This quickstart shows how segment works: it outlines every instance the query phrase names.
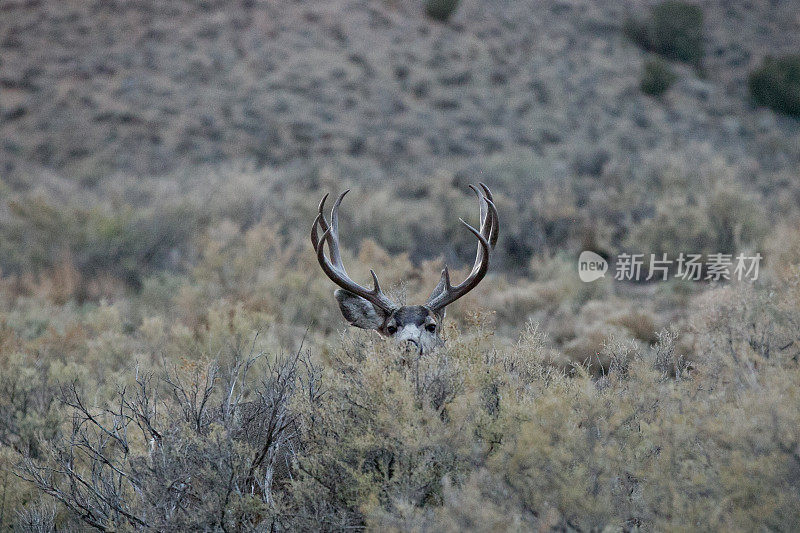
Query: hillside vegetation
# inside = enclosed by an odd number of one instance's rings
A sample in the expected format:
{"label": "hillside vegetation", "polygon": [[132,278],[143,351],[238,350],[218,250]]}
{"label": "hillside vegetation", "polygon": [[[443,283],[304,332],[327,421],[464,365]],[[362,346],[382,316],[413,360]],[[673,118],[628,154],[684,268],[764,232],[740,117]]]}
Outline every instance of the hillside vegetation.
{"label": "hillside vegetation", "polygon": [[[411,356],[367,333],[339,333],[330,290],[304,246],[293,246],[263,223],[240,234],[226,221],[203,237],[198,263],[188,275],[153,275],[135,295],[80,305],[69,293],[83,278],[67,265],[38,280],[7,278],[2,287],[2,369],[0,383],[3,519],[27,530],[43,522],[64,530],[81,530],[87,523],[103,529],[295,530],[356,528],[406,530],[652,529],[793,530],[800,518],[798,355],[797,335],[800,313],[797,275],[752,287],[716,288],[691,300],[685,323],[657,331],[649,313],[618,298],[559,284],[511,284],[497,275],[452,308],[446,331],[449,346],[429,356]],[[437,273],[431,265],[415,269],[405,257],[391,258],[374,244],[363,244],[358,259],[379,268],[386,281],[412,280],[403,291],[412,301],[432,285]],[[520,322],[549,300],[562,299],[556,308],[582,309],[559,327]],[[600,328],[603,346],[591,356],[592,328]],[[576,340],[559,349],[556,337],[571,328]]]}
{"label": "hillside vegetation", "polygon": [[[268,531],[305,530],[474,531],[797,530],[800,525],[800,181],[800,123],[772,102],[791,102],[793,78],[784,69],[800,51],[800,23],[792,2],[482,1],[445,2],[448,16],[429,17],[425,2],[408,0],[242,1],[9,0],[0,11],[0,531]],[[319,198],[351,188],[340,215],[345,260],[352,278],[364,283],[372,267],[398,302],[424,302],[446,262],[460,281],[475,253],[475,239],[457,220],[476,223],[478,206],[467,184],[483,181],[493,189],[501,233],[489,277],[447,311],[444,349],[419,358],[345,324],[308,241]],[[607,277],[585,284],[577,275],[577,256],[584,249],[612,258],[622,253],[761,253],[764,259],[756,282],[619,282]],[[690,57],[671,53],[669,34],[688,38]],[[664,34],[664,27],[684,20],[692,27]]]}

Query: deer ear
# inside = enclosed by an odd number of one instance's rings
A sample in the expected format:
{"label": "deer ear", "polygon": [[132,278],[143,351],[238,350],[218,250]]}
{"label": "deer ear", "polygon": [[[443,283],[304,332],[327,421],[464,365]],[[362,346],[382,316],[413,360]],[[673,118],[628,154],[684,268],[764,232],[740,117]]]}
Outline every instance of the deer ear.
{"label": "deer ear", "polygon": [[345,319],[353,326],[365,329],[378,329],[384,324],[386,317],[386,313],[365,299],[350,292],[343,289],[338,289],[333,293],[339,304],[340,309]]}

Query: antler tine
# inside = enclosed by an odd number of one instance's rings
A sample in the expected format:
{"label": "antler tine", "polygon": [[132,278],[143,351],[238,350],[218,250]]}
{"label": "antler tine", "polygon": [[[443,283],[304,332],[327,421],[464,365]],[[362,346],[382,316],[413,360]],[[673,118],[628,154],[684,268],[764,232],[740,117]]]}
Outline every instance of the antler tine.
{"label": "antler tine", "polygon": [[493,196],[490,190],[486,184],[482,182],[479,182],[479,186],[482,188],[487,199],[494,201]]}
{"label": "antler tine", "polygon": [[341,258],[339,246],[339,235],[338,210],[344,197],[351,189],[347,189],[338,197],[331,211],[331,217],[329,245],[329,249],[332,262],[345,273],[346,271]]}
{"label": "antler tine", "polygon": [[491,223],[485,236],[491,249],[493,250],[498,238],[499,220],[497,209],[494,203],[491,199],[486,199],[488,206],[488,213],[491,218]]}
{"label": "antler tine", "polygon": [[[370,290],[354,282],[347,274],[340,256],[338,228],[338,209],[344,196],[350,191],[346,191],[340,195],[335,203],[331,213],[331,222],[329,226],[323,215],[324,205],[327,195],[320,201],[319,212],[312,226],[311,237],[319,263],[325,273],[331,280],[342,288],[367,300],[387,312],[397,308],[396,304],[383,294],[376,274],[371,269],[370,272],[375,286]],[[327,241],[330,254],[330,259],[324,255],[324,246]],[[323,234],[318,236],[317,225],[322,226]]]}
{"label": "antler tine", "polygon": [[[498,238],[499,226],[499,218],[497,215],[496,209],[495,207],[494,217],[494,221],[493,230],[490,235],[488,240],[491,247],[493,248],[496,244]],[[493,196],[488,186],[482,182],[478,184],[483,189],[486,198],[490,204],[494,205],[493,203],[494,201]]]}
{"label": "antler tine", "polygon": [[477,196],[479,201],[480,211],[480,228],[482,235],[484,231],[487,213],[488,210],[486,200],[483,193],[477,189],[474,185],[470,184],[469,187]]}
{"label": "antler tine", "polygon": [[426,305],[434,311],[441,309],[463,296],[479,284],[488,271],[490,253],[496,241],[499,227],[499,220],[496,208],[492,199],[491,193],[484,184],[480,184],[484,191],[482,195],[475,186],[469,186],[478,194],[481,213],[480,232],[460,218],[460,221],[479,239],[479,244],[475,262],[469,275],[463,282],[454,287],[450,284],[449,271],[446,266],[442,271],[442,275],[440,280],[430,297]]}
{"label": "antler tine", "polygon": [[[482,194],[475,186],[470,184],[469,186],[476,194],[479,200],[480,210],[480,232],[489,242],[491,248],[495,247],[491,240],[493,232],[494,232],[496,242],[496,232],[495,228],[497,219],[497,214],[491,197],[491,193],[485,185],[481,183],[481,187],[485,190]],[[480,261],[483,253],[482,247],[478,247],[476,258],[476,263]]]}
{"label": "antler tine", "polygon": [[434,311],[443,308],[466,294],[476,286],[483,278],[488,270],[489,262],[488,260],[490,248],[487,239],[477,230],[462,219],[458,219],[479,239],[479,246],[482,250],[479,259],[475,263],[468,277],[461,283],[455,286],[450,285],[449,272],[447,266],[443,269],[441,279],[426,305]]}
{"label": "antler tine", "polygon": [[459,218],[459,221],[463,224],[478,238],[480,245],[479,247],[483,253],[482,252],[483,261],[476,261],[470,274],[466,280],[454,288],[455,289],[467,285],[471,278],[478,273],[482,272],[481,278],[485,273],[488,269],[488,257],[490,250],[488,242],[485,236],[480,232],[463,220]]}
{"label": "antler tine", "polygon": [[318,240],[317,225],[321,225],[323,232],[327,231],[328,227],[327,223],[325,220],[323,212],[325,203],[329,195],[330,194],[325,194],[319,204],[318,209],[318,214],[313,223],[312,228],[311,234],[312,246],[316,250]]}

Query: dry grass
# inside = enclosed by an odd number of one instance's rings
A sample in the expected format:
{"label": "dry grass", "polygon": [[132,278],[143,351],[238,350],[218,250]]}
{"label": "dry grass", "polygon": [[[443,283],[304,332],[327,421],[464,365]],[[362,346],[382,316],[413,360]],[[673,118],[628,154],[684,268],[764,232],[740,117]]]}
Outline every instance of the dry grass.
{"label": "dry grass", "polygon": [[[48,521],[55,501],[35,490],[51,483],[35,474],[60,465],[68,448],[73,408],[61,401],[64,385],[75,382],[91,413],[114,407],[123,386],[132,391],[134,377],[181,367],[186,387],[206,375],[196,369],[212,368],[222,376],[240,354],[257,353],[266,364],[302,349],[319,383],[285,405],[298,424],[293,447],[294,482],[273,484],[269,492],[250,493],[220,485],[220,471],[207,469],[201,457],[228,465],[224,475],[246,482],[248,458],[259,450],[244,419],[229,419],[199,432],[183,428],[177,397],[159,395],[173,422],[159,427],[174,448],[196,455],[197,460],[179,467],[192,473],[183,512],[160,516],[162,501],[133,499],[134,486],[160,484],[146,442],[131,434],[130,451],[114,458],[136,482],[118,489],[127,509],[141,522],[206,527],[224,514],[228,528],[279,526],[421,530],[641,527],[654,530],[693,527],[744,531],[763,526],[788,531],[798,524],[797,449],[797,328],[800,323],[796,277],[742,287],[731,286],[699,294],[671,330],[658,331],[657,300],[648,308],[604,291],[586,294],[568,288],[566,271],[550,266],[558,295],[537,303],[546,281],[518,285],[497,273],[448,314],[448,348],[412,361],[370,333],[342,332],[329,281],[320,276],[304,242],[293,242],[266,221],[241,231],[230,220],[211,225],[198,241],[196,266],[182,274],[157,273],[145,279],[140,291],[122,293],[100,303],[78,302],[70,288],[83,284],[75,267],[62,266],[33,278],[3,279],[1,302],[0,438],[3,469],[35,481],[31,485],[10,474],[0,478],[4,516],[25,509],[2,525]],[[354,274],[362,278],[364,265],[378,266],[386,281],[414,301],[436,280],[436,264],[414,267],[405,255],[393,256],[367,240],[349,260]],[[53,521],[61,529],[81,529],[81,515],[57,504]],[[129,520],[94,510],[104,527],[123,527]],[[264,391],[257,380],[242,389],[245,399]],[[58,484],[57,499],[70,497],[69,485]],[[214,498],[192,499],[195,491],[214,492]],[[312,383],[297,373],[298,392]],[[540,325],[524,322],[537,316],[550,317]],[[223,398],[222,389],[214,389],[211,398]]]}

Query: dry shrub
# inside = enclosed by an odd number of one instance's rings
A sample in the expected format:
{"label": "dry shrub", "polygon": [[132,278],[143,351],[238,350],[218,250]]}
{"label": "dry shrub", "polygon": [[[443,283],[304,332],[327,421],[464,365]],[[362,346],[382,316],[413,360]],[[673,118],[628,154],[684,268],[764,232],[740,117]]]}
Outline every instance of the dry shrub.
{"label": "dry shrub", "polygon": [[654,343],[657,339],[658,330],[654,316],[648,311],[630,309],[609,318],[610,323],[624,327],[633,337],[648,344]]}
{"label": "dry shrub", "polygon": [[[42,474],[62,463],[75,414],[89,425],[75,433],[86,445],[80,469],[89,468],[99,452],[133,478],[147,502],[118,486],[115,498],[136,518],[168,528],[217,523],[236,531],[273,524],[281,528],[334,530],[357,527],[403,530],[483,528],[664,529],[694,528],[747,530],[763,526],[788,530],[798,519],[797,475],[798,369],[791,334],[797,327],[796,286],[784,286],[782,293],[760,286],[719,290],[699,300],[692,334],[696,351],[687,355],[677,329],[660,331],[651,347],[633,339],[621,328],[603,330],[603,319],[629,321],[638,314],[629,309],[608,313],[607,303],[584,304],[579,320],[606,332],[597,339],[600,363],[575,364],[542,325],[529,324],[516,342],[493,335],[491,312],[465,313],[447,325],[448,346],[425,357],[409,354],[367,332],[353,331],[338,340],[306,334],[311,353],[299,367],[293,396],[282,405],[293,418],[292,458],[280,475],[274,471],[271,493],[239,491],[257,454],[260,430],[248,431],[245,418],[205,417],[201,413],[222,413],[230,390],[245,402],[274,397],[276,381],[230,386],[238,353],[278,353],[298,332],[285,337],[275,317],[211,291],[200,327],[172,323],[156,313],[143,317],[137,329],[125,327],[131,315],[148,308],[138,305],[107,304],[82,311],[80,324],[25,340],[14,340],[23,330],[17,321],[5,335],[22,355],[33,349],[62,354],[61,359],[50,356],[37,368],[28,354],[4,359],[0,413],[12,415],[0,430],[5,465],[23,460],[21,474],[60,499],[55,521],[77,527],[80,519],[115,524],[110,508],[93,499],[91,517],[69,509],[87,495]],[[151,462],[148,440],[129,432],[127,460],[122,447],[90,448],[101,443],[85,413],[114,428],[121,391],[138,406],[158,389],[159,413],[154,426],[161,436],[166,471]],[[187,497],[179,514],[163,514],[161,503],[172,501],[160,476],[192,472],[192,481],[178,490],[206,494],[204,498]],[[86,413],[74,401],[54,402],[64,376],[87,392]],[[163,364],[173,373],[147,395],[136,380]],[[31,487],[15,477],[0,480],[13,493],[38,502]],[[48,517],[44,500],[19,516],[22,522]],[[394,264],[379,249],[366,247],[367,258]],[[86,364],[108,369],[104,374],[80,371]],[[23,505],[20,497],[6,502],[6,510]],[[208,407],[201,407],[207,384],[211,383]],[[398,259],[398,272],[407,267],[406,259]],[[40,454],[44,450],[61,450],[62,455]],[[34,400],[18,404],[21,393]],[[231,488],[230,475],[242,483]],[[583,329],[576,339],[591,338]]]}
{"label": "dry shrub", "polygon": [[752,384],[756,377],[758,367],[769,360],[797,362],[798,347],[796,337],[796,329],[800,321],[800,308],[797,304],[797,275],[779,289],[770,283],[760,290],[747,284],[716,289],[698,298],[697,315],[701,318],[694,326],[706,334],[700,337],[699,355],[705,358],[708,365],[717,369],[722,374],[731,374],[744,384]]}
{"label": "dry shrub", "polygon": [[[155,529],[222,528],[238,532],[261,528],[338,530],[348,528],[412,530],[515,529],[790,529],[798,522],[796,396],[800,288],[789,245],[766,272],[763,282],[680,296],[693,304],[686,313],[674,313],[675,291],[670,286],[627,297],[609,279],[582,284],[569,254],[525,262],[523,279],[511,278],[499,268],[449,310],[444,330],[449,346],[422,358],[402,351],[371,332],[346,330],[331,290],[308,245],[308,218],[315,210],[309,192],[287,191],[277,209],[256,217],[259,199],[238,196],[236,182],[250,195],[261,194],[253,177],[233,175],[220,198],[208,199],[208,218],[191,241],[191,268],[147,273],[140,291],[108,292],[106,300],[75,296],[87,277],[76,264],[51,277],[3,279],[0,289],[0,453],[5,469],[17,462],[33,485],[0,473],[3,516],[29,505],[19,516],[19,525],[50,524],[47,491],[60,499],[54,519],[57,527],[79,529],[91,520],[109,527],[148,528],[121,515],[108,500]],[[434,179],[417,205],[432,209],[430,220],[413,210],[397,213],[405,230],[393,232],[390,220],[359,220],[359,210],[343,211],[342,224],[354,225],[343,253],[353,278],[366,281],[372,267],[400,301],[422,302],[436,283],[443,262],[454,264],[453,279],[462,279],[474,255],[475,242],[449,213],[475,214],[474,199]],[[262,469],[260,489],[247,474],[258,459],[266,426],[243,417],[225,417],[225,398],[242,392],[242,400],[283,406],[294,422],[290,459],[282,471]],[[269,379],[242,385],[230,381],[237,354],[260,353],[271,363],[302,348],[309,356],[297,364],[291,398],[270,403],[282,386]],[[735,242],[748,233],[736,229],[746,193],[724,191],[693,206],[720,242]],[[77,511],[76,502],[87,502],[87,492],[71,489],[68,472],[48,478],[72,454],[75,442],[83,447],[78,472],[96,472],[108,501],[91,500],[92,517]],[[120,414],[120,394],[142,408],[142,398],[158,399],[161,466],[155,465],[149,450],[154,435],[124,405]],[[390,246],[405,247],[407,238],[421,239],[420,247],[433,246],[433,233],[453,244],[438,249],[442,258],[416,263],[415,252],[395,256]],[[542,201],[544,226],[572,212],[554,193]],[[141,377],[168,368],[173,371],[170,381],[142,391]],[[128,452],[86,415],[116,431],[128,420]],[[74,383],[86,408],[56,401],[63,386]],[[208,417],[199,416],[207,378],[214,374]],[[691,175],[681,168],[673,177],[659,175],[664,192]],[[111,464],[135,480],[136,486],[110,479]],[[188,494],[175,514],[166,512],[176,494]],[[369,203],[367,191],[355,188],[352,199]],[[185,481],[171,494],[166,479]],[[242,216],[224,216],[227,206],[236,206]],[[375,241],[361,238],[378,228]],[[554,223],[552,237],[566,229]]]}
{"label": "dry shrub", "polygon": [[777,225],[765,240],[764,249],[764,255],[767,269],[775,274],[779,280],[789,280],[797,275],[798,269],[800,269],[800,233],[797,229],[798,223],[787,222]]}
{"label": "dry shrub", "polygon": [[627,244],[629,248],[642,253],[667,253],[674,258],[679,253],[737,253],[749,249],[758,249],[766,233],[767,223],[762,210],[758,208],[756,197],[729,180],[721,179],[707,185],[707,193],[703,195],[678,191],[670,188],[655,203],[655,213],[653,217],[643,221],[630,234]]}
{"label": "dry shrub", "polygon": [[580,329],[577,333],[577,337],[564,344],[561,349],[568,359],[574,363],[588,365],[598,374],[608,368],[610,360],[602,349],[612,338],[626,338],[625,330],[605,324],[601,324]]}

